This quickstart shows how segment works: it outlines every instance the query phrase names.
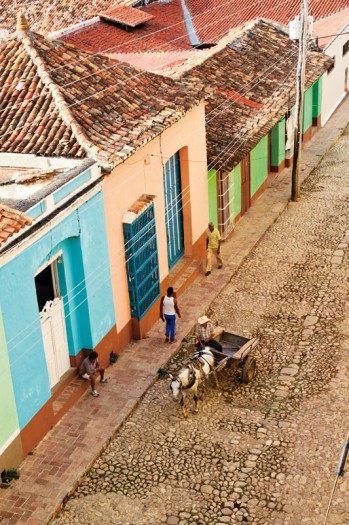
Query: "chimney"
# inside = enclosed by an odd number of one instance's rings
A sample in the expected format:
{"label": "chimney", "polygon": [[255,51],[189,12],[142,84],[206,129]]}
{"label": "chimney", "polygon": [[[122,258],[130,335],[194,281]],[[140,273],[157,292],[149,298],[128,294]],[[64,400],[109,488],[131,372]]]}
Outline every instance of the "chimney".
{"label": "chimney", "polygon": [[16,27],[17,31],[28,31],[30,28],[27,20],[24,14],[20,12],[17,15],[17,25]]}

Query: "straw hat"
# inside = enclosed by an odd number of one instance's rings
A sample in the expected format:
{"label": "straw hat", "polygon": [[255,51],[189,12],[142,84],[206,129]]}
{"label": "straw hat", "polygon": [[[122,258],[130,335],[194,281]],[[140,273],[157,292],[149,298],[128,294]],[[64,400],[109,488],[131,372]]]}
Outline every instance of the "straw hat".
{"label": "straw hat", "polygon": [[203,316],[198,318],[198,324],[201,325],[202,325],[210,321],[210,319],[205,315]]}

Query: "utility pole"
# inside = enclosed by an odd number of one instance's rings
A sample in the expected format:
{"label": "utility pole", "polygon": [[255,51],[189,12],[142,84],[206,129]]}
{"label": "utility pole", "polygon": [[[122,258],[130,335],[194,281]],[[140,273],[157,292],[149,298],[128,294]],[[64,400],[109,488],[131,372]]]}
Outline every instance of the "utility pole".
{"label": "utility pole", "polygon": [[295,110],[296,116],[294,139],[293,166],[292,167],[292,201],[297,201],[300,196],[300,169],[302,142],[303,105],[305,77],[305,68],[308,45],[308,0],[303,0],[301,9],[299,45],[297,71],[296,100]]}
{"label": "utility pole", "polygon": [[338,466],[336,470],[336,477],[332,490],[325,517],[323,524],[324,525],[326,525],[329,514],[330,509],[332,502],[332,501],[336,487],[339,477],[343,476],[345,472],[344,468],[347,460],[347,458],[349,451],[349,435],[348,433],[346,440],[346,441],[343,446]]}

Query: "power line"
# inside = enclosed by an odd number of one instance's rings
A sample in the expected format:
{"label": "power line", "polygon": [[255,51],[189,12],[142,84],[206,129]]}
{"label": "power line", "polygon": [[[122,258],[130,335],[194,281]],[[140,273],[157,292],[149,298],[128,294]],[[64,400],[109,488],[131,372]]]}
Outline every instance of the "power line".
{"label": "power line", "polygon": [[[60,89],[62,89],[73,84],[94,76],[97,76],[98,74],[120,66],[120,61],[118,61],[110,66],[97,70],[97,72],[87,75],[84,76],[75,81],[64,84],[60,86],[59,85]],[[141,39],[145,38],[149,38],[152,34],[155,34],[171,27],[174,27],[180,23],[176,23],[169,26],[166,26],[166,28],[150,33],[141,37]],[[58,66],[57,68],[52,68],[48,70],[48,73],[59,70],[70,64],[69,62],[65,62],[62,66]],[[138,72],[138,74],[133,76],[126,80],[128,81],[127,82],[132,79],[149,73],[150,72],[144,70]],[[17,107],[19,103],[20,105],[24,103],[25,103],[25,101],[21,101],[21,102],[12,106],[7,106],[7,108],[3,110],[0,111],[4,111],[10,108]],[[120,46],[116,45],[111,47],[103,52],[104,53],[113,49],[117,47],[121,47],[127,44],[121,44]],[[203,24],[205,28],[217,22],[217,19],[210,24]],[[178,37],[174,39],[169,41],[168,43],[172,43],[183,37]],[[124,81],[120,81],[116,84],[114,85],[124,84],[126,81],[125,79]],[[203,12],[214,10],[218,7],[214,7],[209,9]],[[31,101],[32,101],[40,97],[40,95],[37,96],[32,98]],[[265,0],[256,0],[258,1],[254,3],[257,4],[264,1]],[[159,46],[155,46],[160,48],[166,44],[159,44]],[[99,55],[100,57],[100,53],[92,53],[93,57],[95,55]],[[228,34],[224,31],[219,36]],[[287,3],[288,1],[289,0],[284,0],[286,1],[280,3]],[[162,66],[158,66],[160,67],[155,69],[162,69]],[[226,4],[229,4],[230,0],[228,0]],[[95,97],[98,93],[98,92],[94,94]],[[228,18],[226,17],[222,17],[222,19]],[[75,46],[77,50],[79,50],[80,49]],[[35,76],[39,76],[37,72]],[[54,115],[55,112],[50,113]],[[15,128],[18,129],[23,129],[21,128]],[[137,39],[134,40],[137,41]],[[200,15],[195,15],[198,16]],[[134,66],[129,66],[132,67]],[[113,87],[115,86],[110,86]],[[80,101],[79,104],[81,103]],[[34,121],[35,122],[36,118]],[[1,135],[0,138],[2,137]]]}
{"label": "power line", "polygon": [[[76,296],[80,294],[85,290],[86,286],[85,286],[81,289],[79,289],[78,293],[74,296],[70,298],[68,302],[69,302],[75,298]],[[115,254],[120,257],[124,257],[124,252],[121,248],[118,253],[119,254]],[[73,288],[73,290],[79,286],[85,281],[86,283],[86,278],[85,278]],[[100,266],[107,265],[112,265],[112,261],[107,260],[107,261]],[[185,190],[187,194],[188,191],[189,193],[189,187],[188,185]],[[140,172],[138,172],[133,175],[133,177],[139,175]],[[128,244],[126,242],[123,246],[124,250]],[[182,197],[182,199],[184,195],[184,189],[181,193]],[[69,293],[67,292],[66,296],[71,293],[72,290],[70,290]],[[11,339],[11,341],[16,338],[19,334],[16,334],[18,335]],[[114,190],[118,188],[114,188],[113,190],[110,190],[110,193],[114,191]],[[214,174],[208,179],[210,180],[214,175]],[[91,272],[89,276],[93,274],[95,272]],[[236,102],[233,100],[232,105]],[[97,203],[92,203],[94,204],[90,204],[90,206],[95,204]],[[243,142],[243,139],[238,142]],[[31,324],[33,324],[37,321],[33,321],[33,323]],[[165,227],[167,226],[165,222]],[[143,234],[146,235],[146,232]],[[70,220],[73,220],[73,216],[72,219]],[[97,271],[98,269],[94,270]],[[289,75],[291,74],[290,72]],[[86,207],[85,210],[86,212]],[[28,328],[27,326],[26,329]],[[28,336],[30,335],[29,333]]]}

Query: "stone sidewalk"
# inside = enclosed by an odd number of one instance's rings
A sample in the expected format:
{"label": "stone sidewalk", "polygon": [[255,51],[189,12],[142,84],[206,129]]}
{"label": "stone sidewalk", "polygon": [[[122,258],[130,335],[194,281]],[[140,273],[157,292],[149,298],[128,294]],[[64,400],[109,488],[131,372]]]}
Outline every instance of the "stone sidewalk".
{"label": "stone sidewalk", "polygon": [[[60,507],[64,499],[74,488],[127,417],[135,408],[146,391],[156,380],[158,368],[165,367],[171,356],[178,348],[163,344],[164,325],[160,320],[150,332],[148,338],[132,343],[125,349],[117,363],[107,370],[112,379],[110,383],[100,386],[101,397],[94,399],[87,392],[82,397],[47,435],[20,467],[21,478],[0,494],[0,524],[5,525],[19,524],[42,525],[48,523]],[[221,271],[214,269],[210,277],[199,276],[179,300],[183,317],[178,324],[178,339],[185,337],[192,329],[198,316],[204,313],[263,235],[287,206],[290,193],[291,170],[287,169],[277,176],[244,217],[239,221],[231,238],[224,243],[222,250],[225,264]],[[347,125],[349,112],[349,99],[347,99],[324,128],[319,131],[303,150],[302,161],[302,179],[306,178]]]}

